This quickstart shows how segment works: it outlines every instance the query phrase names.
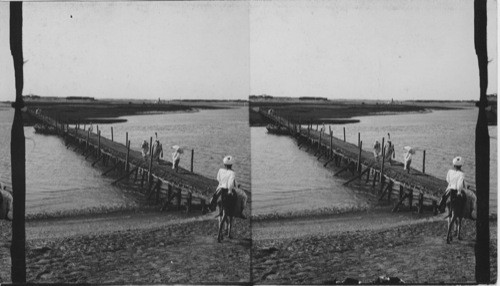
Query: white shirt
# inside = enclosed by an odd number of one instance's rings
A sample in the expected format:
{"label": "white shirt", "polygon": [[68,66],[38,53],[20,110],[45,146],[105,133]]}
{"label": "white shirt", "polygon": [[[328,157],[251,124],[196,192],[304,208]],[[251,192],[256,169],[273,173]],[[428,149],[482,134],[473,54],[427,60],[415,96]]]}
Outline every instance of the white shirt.
{"label": "white shirt", "polygon": [[408,151],[408,152],[405,153],[404,158],[405,161],[408,161],[412,160],[412,153]]}
{"label": "white shirt", "polygon": [[220,168],[218,172],[217,177],[219,184],[217,188],[218,189],[225,188],[231,191],[235,188],[236,184],[235,176],[235,172],[232,170],[224,168]]}
{"label": "white shirt", "polygon": [[176,151],[177,152],[173,152],[172,155],[172,159],[174,162],[179,159],[180,161],[181,153]]}
{"label": "white shirt", "polygon": [[465,176],[463,172],[458,170],[456,170],[452,169],[448,171],[446,181],[448,182],[448,186],[447,189],[456,189],[457,191],[466,190],[467,188],[465,181]]}

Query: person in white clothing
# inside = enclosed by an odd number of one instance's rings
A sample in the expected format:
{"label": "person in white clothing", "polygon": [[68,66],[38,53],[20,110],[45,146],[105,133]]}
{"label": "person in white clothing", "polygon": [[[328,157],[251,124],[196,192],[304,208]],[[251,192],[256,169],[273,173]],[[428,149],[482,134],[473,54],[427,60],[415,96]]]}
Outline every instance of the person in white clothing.
{"label": "person in white clothing", "polygon": [[180,159],[182,152],[181,148],[177,145],[174,145],[173,147],[174,151],[172,154],[172,160],[173,164],[172,165],[172,169],[174,169],[177,173],[178,171]]}
{"label": "person in white clothing", "polygon": [[212,197],[210,204],[211,209],[214,209],[220,196],[221,200],[221,203],[225,205],[227,210],[228,209],[234,210],[227,214],[230,216],[238,216],[242,218],[246,218],[243,214],[243,208],[237,210],[236,206],[238,202],[238,196],[236,188],[239,188],[236,179],[236,173],[231,169],[235,159],[231,156],[225,156],[223,160],[224,168],[219,169],[217,176],[217,180],[219,184],[216,191]]}
{"label": "person in white clothing", "polygon": [[416,149],[413,148],[409,146],[405,146],[404,148],[406,151],[404,155],[404,170],[406,170],[409,175],[410,172],[410,167],[412,159],[413,154],[415,154]]}
{"label": "person in white clothing", "polygon": [[146,158],[149,154],[149,142],[148,144],[147,140],[143,140],[142,144],[141,145],[141,151],[143,158]]}
{"label": "person in white clothing", "polygon": [[463,164],[463,160],[460,156],[453,159],[453,167],[455,168],[449,170],[447,174],[446,180],[448,183],[447,189],[443,195],[439,204],[439,208],[441,212],[444,212],[444,208],[446,204],[447,199],[451,192],[451,191],[455,191],[458,193],[464,192],[468,188],[465,179],[465,175],[461,169]]}

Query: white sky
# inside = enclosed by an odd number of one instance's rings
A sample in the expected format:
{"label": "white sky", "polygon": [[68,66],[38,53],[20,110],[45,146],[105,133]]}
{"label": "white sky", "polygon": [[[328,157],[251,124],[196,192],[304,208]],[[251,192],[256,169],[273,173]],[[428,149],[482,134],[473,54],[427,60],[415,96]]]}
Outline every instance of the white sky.
{"label": "white sky", "polygon": [[[318,96],[331,98],[420,99],[479,99],[478,67],[474,47],[473,0],[376,0],[337,0],[331,1],[251,2],[250,12],[251,36],[251,93],[279,96]],[[496,1],[489,0],[489,40],[490,74],[489,93],[497,91]]]}
{"label": "white sky", "polygon": [[[29,61],[25,64],[25,86],[23,94],[33,93],[48,96],[90,96],[98,98],[135,98],[190,99],[194,98],[247,99],[249,92],[249,4],[245,2],[138,2],[92,3],[86,2],[60,3],[23,3],[24,58]],[[0,3],[0,62],[9,64],[0,70],[2,78],[9,80],[0,87],[0,100],[14,99],[13,65],[8,43],[9,3]]]}
{"label": "white sky", "polygon": [[[201,98],[226,99],[246,99],[249,94],[269,94],[277,96],[319,96],[332,98],[419,99],[479,99],[478,71],[473,39],[473,1],[467,0],[336,0],[332,1],[148,2],[127,2],[23,3],[24,27],[25,86],[23,94],[31,93],[48,96],[90,96],[98,98],[190,99]],[[12,59],[9,47],[9,3],[0,4],[0,101],[15,99]],[[497,2],[489,0],[489,42],[490,72],[489,93],[497,92]]]}

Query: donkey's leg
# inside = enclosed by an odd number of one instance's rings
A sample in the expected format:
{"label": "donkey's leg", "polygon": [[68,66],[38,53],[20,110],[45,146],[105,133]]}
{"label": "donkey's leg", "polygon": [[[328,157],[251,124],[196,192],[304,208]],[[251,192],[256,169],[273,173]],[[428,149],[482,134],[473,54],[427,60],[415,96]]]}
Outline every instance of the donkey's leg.
{"label": "donkey's leg", "polygon": [[461,234],[462,222],[462,218],[458,218],[457,220],[458,236],[458,240],[462,240]]}
{"label": "donkey's leg", "polygon": [[219,243],[221,242],[223,237],[222,236],[222,229],[224,221],[224,214],[220,216],[219,217],[219,224],[218,235],[217,239]]}
{"label": "donkey's leg", "polygon": [[448,227],[447,236],[447,240],[446,240],[448,244],[452,241],[451,231],[453,226],[453,224],[456,218],[453,213],[452,217],[448,217]]}
{"label": "donkey's leg", "polygon": [[229,226],[228,231],[228,235],[229,239],[233,239],[232,238],[231,232],[233,223],[233,218],[232,216],[228,218],[228,224]]}

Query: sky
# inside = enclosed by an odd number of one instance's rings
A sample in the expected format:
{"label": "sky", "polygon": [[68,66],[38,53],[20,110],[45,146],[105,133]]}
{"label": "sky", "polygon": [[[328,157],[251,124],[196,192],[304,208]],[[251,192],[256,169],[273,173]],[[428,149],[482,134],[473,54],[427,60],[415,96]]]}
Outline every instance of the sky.
{"label": "sky", "polygon": [[[473,1],[467,0],[341,0],[331,1],[260,1],[250,2],[251,90],[251,94],[267,94],[275,96],[313,96],[349,99],[392,99],[397,100],[420,99],[479,99],[478,67],[474,47]],[[489,0],[489,40],[490,76],[489,93],[497,93],[497,60],[496,1]]]}
{"label": "sky", "polygon": [[[478,71],[473,39],[473,0],[373,0],[287,1],[99,2],[35,2],[23,4],[23,45],[25,64],[25,87],[23,93],[47,96],[89,96],[97,98],[160,99],[246,99],[249,94],[267,94],[277,96],[317,96],[335,99],[451,99],[470,100],[479,98]],[[0,101],[13,100],[15,94],[12,59],[9,48],[9,3],[0,3]],[[488,93],[497,93],[497,1],[490,0],[488,18],[490,73]]]}
{"label": "sky", "polygon": [[[168,99],[191,99],[202,98],[233,99],[247,99],[249,92],[249,5],[245,2],[108,2],[101,3],[81,2],[68,3],[56,2],[42,3],[23,3],[23,45],[25,64],[25,86],[23,94],[34,94],[46,96],[89,96],[97,98]],[[12,58],[10,54],[8,29],[9,13],[9,3],[0,3],[0,61],[10,63],[1,67],[1,78],[7,80],[0,87],[0,101],[12,99],[14,95],[14,84]]]}

